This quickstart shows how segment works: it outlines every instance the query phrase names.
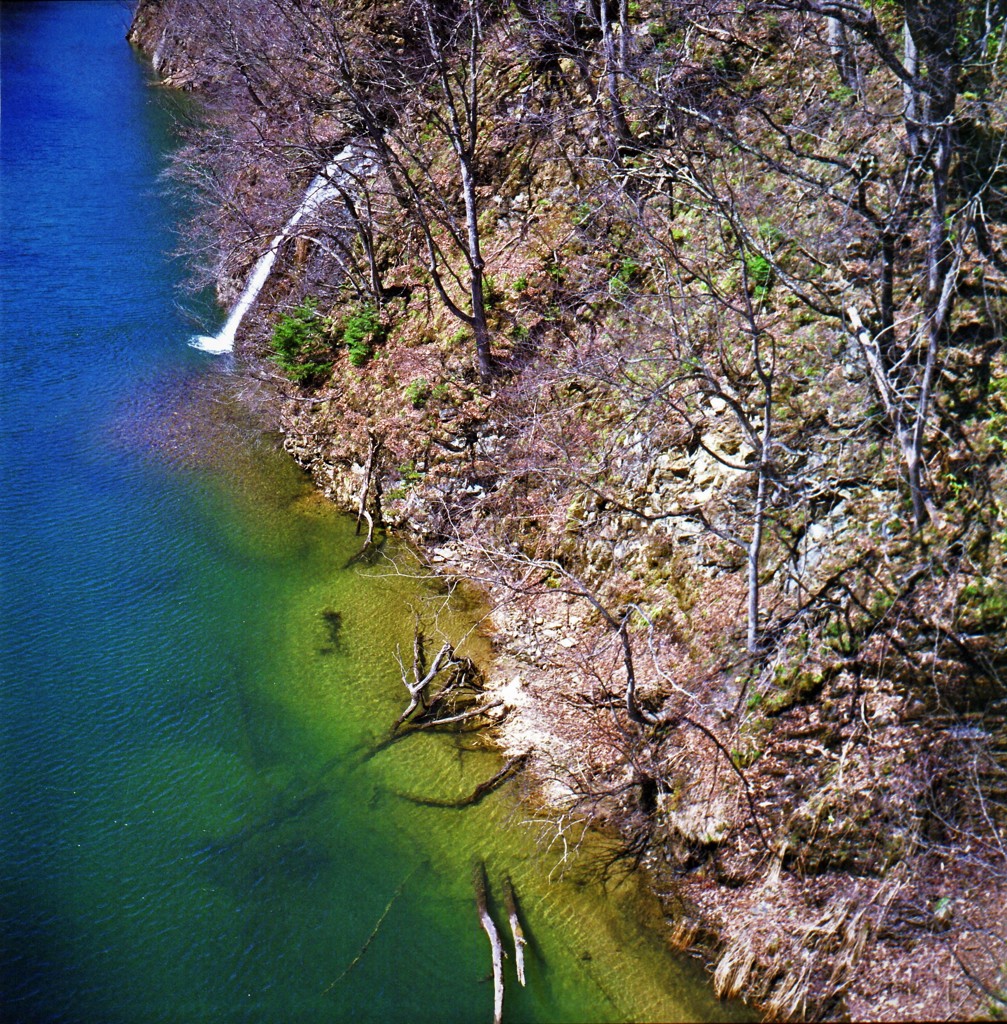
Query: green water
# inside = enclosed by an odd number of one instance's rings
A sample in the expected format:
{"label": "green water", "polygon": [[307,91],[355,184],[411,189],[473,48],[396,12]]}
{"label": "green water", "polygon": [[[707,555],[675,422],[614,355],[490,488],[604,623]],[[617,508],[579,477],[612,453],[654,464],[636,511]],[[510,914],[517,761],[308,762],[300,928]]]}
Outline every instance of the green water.
{"label": "green water", "polygon": [[[227,490],[207,492],[211,515],[236,558],[255,560],[271,615],[247,632],[248,682],[233,695],[240,721],[231,752],[214,769],[233,780],[222,816],[218,781],[198,795],[203,845],[196,859],[209,882],[194,893],[213,920],[236,917],[229,945],[269,951],[259,972],[234,978],[236,1003],[249,988],[269,1019],[296,1004],[297,1019],[468,1020],[490,1018],[489,946],[476,921],[471,868],[476,858],[486,860],[493,894],[506,873],[517,888],[530,938],[529,988],[521,991],[509,963],[505,1020],[709,1019],[723,1014],[692,967],[675,961],[645,924],[655,925],[655,910],[630,881],[607,892],[590,878],[602,849],[566,861],[546,815],[539,823],[511,785],[476,806],[460,810],[422,806],[407,798],[461,798],[500,767],[500,758],[471,739],[418,734],[381,749],[405,696],[394,658],[396,647],[409,657],[414,611],[455,640],[472,629],[466,610],[415,578],[416,568],[404,549],[368,568],[344,566],[360,546],[351,522],[311,492],[285,461],[258,452],[254,477],[229,475]],[[486,642],[471,634],[463,651],[486,658]],[[323,613],[336,610],[343,618],[335,642]],[[183,975],[169,983],[166,999],[190,984]]]}
{"label": "green water", "polygon": [[[233,366],[189,349],[190,335],[214,329],[213,310],[179,307],[177,287],[184,268],[168,257],[177,210],[166,202],[158,176],[173,140],[164,94],[150,87],[148,69],[123,42],[129,11],[113,3],[3,3],[3,387],[0,391],[3,548],[0,828],[0,1000],[6,1021],[154,1022],[489,1021],[491,1014],[490,956],[473,904],[472,862],[486,860],[494,900],[504,873],[514,880],[530,940],[527,989],[519,989],[509,961],[505,1021],[710,1020],[727,1015],[691,963],[670,957],[652,928],[657,910],[629,883],[605,889],[589,881],[593,846],[564,865],[553,827],[519,802],[515,782],[466,811],[423,806],[408,799],[461,797],[499,768],[500,758],[464,737],[420,735],[380,747],[405,698],[394,653],[410,649],[415,612],[456,641],[470,632],[474,612],[418,578],[406,549],[393,547],[374,565],[348,564],[360,546],[352,523],[319,498],[271,439],[244,422],[233,396],[242,386]],[[468,652],[485,660],[487,644],[471,634]]]}

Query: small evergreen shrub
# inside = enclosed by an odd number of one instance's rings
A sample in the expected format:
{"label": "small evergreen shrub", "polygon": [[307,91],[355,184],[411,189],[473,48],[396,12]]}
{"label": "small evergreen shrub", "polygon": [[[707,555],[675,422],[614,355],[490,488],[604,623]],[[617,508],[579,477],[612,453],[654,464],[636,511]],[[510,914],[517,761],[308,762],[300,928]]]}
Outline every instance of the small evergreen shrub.
{"label": "small evergreen shrub", "polygon": [[271,343],[273,352],[270,358],[294,382],[300,385],[307,385],[318,381],[332,372],[332,362],[323,358],[329,350],[325,340],[325,323],[317,312],[317,301],[309,297],[290,313],[282,315],[274,330]]}
{"label": "small evergreen shrub", "polygon": [[486,309],[492,309],[501,304],[504,298],[504,294],[490,275],[484,275],[483,280],[483,298]]}
{"label": "small evergreen shrub", "polygon": [[585,202],[580,202],[573,212],[573,223],[578,227],[585,227],[591,220],[595,212],[595,208],[591,203]]}
{"label": "small evergreen shrub", "polygon": [[424,471],[417,468],[414,460],[409,460],[398,467],[399,472],[405,485],[409,485],[413,484],[423,479],[424,475]]}
{"label": "small evergreen shrub", "polygon": [[774,273],[771,263],[762,255],[758,253],[748,253],[745,257],[745,262],[748,279],[753,288],[753,296],[759,302],[764,301],[767,297],[773,281]]}
{"label": "small evergreen shrub", "polygon": [[631,258],[622,259],[615,273],[608,283],[610,294],[621,298],[629,291],[630,285],[638,276],[641,269],[639,264]]}
{"label": "small evergreen shrub", "polygon": [[378,312],[373,306],[368,304],[362,306],[352,314],[346,323],[343,336],[343,342],[347,348],[351,365],[358,368],[364,366],[373,355],[373,346],[383,340],[384,332]]}

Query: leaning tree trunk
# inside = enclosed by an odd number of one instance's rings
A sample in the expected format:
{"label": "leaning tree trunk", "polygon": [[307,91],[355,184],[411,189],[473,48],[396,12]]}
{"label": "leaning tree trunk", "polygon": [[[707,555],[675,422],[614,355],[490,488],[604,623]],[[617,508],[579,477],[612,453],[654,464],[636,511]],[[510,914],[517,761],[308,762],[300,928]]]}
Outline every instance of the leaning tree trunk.
{"label": "leaning tree trunk", "polygon": [[485,303],[485,282],[484,263],[481,252],[478,222],[478,210],[475,183],[468,155],[460,159],[464,199],[465,200],[472,320],[476,349],[476,368],[481,381],[487,384],[492,377],[493,369],[491,350],[491,337],[487,319]]}
{"label": "leaning tree trunk", "polygon": [[850,89],[859,92],[859,77],[857,71],[856,58],[844,25],[838,18],[827,18],[827,37],[830,52],[838,74],[843,85]]}
{"label": "leaning tree trunk", "polygon": [[958,58],[956,53],[959,0],[906,0],[906,37],[919,52],[916,61],[917,72],[921,63],[925,67],[927,84],[921,142],[927,143],[921,155],[930,176],[930,212],[926,251],[923,315],[920,344],[925,353],[919,380],[911,431],[905,445],[915,525],[920,528],[934,516],[925,483],[924,444],[934,382],[939,371],[940,353],[947,339],[956,291],[958,262],[951,239],[951,230],[948,222],[950,175],[955,146],[954,112],[958,96]]}

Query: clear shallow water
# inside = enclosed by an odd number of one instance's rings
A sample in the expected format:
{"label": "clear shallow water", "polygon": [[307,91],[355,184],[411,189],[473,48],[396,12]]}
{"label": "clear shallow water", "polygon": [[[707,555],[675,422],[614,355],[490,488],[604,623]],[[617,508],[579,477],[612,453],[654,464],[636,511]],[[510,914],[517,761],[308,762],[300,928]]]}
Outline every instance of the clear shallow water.
{"label": "clear shallow water", "polygon": [[[228,395],[226,368],[186,346],[195,326],[176,303],[180,267],[167,258],[175,217],[156,180],[171,140],[165,95],[147,84],[147,70],[123,41],[129,11],[112,3],[3,3],[2,181],[3,386],[0,390],[3,550],[0,816],[0,992],[3,1020],[80,1022],[489,1021],[489,954],[472,905],[471,862],[485,857],[494,888],[505,871],[514,879],[532,940],[527,991],[508,981],[506,1021],[713,1019],[725,1015],[691,967],[672,960],[640,923],[655,911],[630,886],[607,893],[572,881],[548,884],[557,857],[537,845],[508,789],[465,812],[418,806],[405,796],[461,796],[500,765],[496,756],[421,735],[368,757],[403,704],[393,650],[410,643],[413,608],[440,609],[440,597],[387,567],[345,568],[358,543],[351,523],[318,498],[269,440],[244,427]],[[449,633],[466,629],[464,609],[440,614]],[[334,638],[322,612],[335,610],[344,624]]]}

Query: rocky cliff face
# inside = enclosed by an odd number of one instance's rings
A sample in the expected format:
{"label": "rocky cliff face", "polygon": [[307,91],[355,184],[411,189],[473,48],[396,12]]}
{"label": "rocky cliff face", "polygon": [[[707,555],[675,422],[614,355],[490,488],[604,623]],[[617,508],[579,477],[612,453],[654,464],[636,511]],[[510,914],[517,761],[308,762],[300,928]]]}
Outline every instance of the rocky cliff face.
{"label": "rocky cliff face", "polygon": [[[204,91],[212,131],[187,154],[212,171],[217,273],[239,280],[328,154],[352,140],[374,153],[374,167],[285,248],[243,340],[243,360],[274,387],[286,448],[335,502],[413,540],[434,570],[478,584],[493,607],[487,628],[499,653],[490,678],[510,709],[498,741],[531,760],[560,822],[588,819],[620,836],[619,857],[650,872],[678,942],[707,950],[719,991],[744,994],[778,1017],[942,1017],[999,997],[1007,871],[1004,862],[1004,491],[1005,353],[995,334],[994,270],[970,269],[954,346],[947,347],[929,452],[932,493],[943,509],[925,529],[914,529],[899,446],[876,386],[877,349],[859,343],[843,319],[820,312],[827,296],[869,302],[870,249],[820,210],[809,215],[794,177],[752,198],[754,171],[736,153],[773,144],[765,126],[795,115],[794,81],[818,83],[815,129],[834,164],[852,161],[843,130],[866,140],[865,115],[816,49],[816,26],[801,17],[705,24],[697,43],[670,8],[641,4],[626,24],[591,25],[587,8],[556,26],[532,3],[483,27],[477,222],[491,280],[484,288],[497,372],[487,383],[473,370],[470,326],[449,309],[464,300],[464,246],[441,266],[464,217],[443,101],[450,85],[421,82],[413,16],[391,3],[300,22],[296,48],[283,32],[302,4],[141,2],[131,36],[171,84]],[[652,82],[676,80],[676,116],[715,95],[699,126],[678,120],[658,142],[654,92],[623,90],[627,124],[598,119],[618,41],[633,48],[640,82],[669,47],[686,47]],[[281,380],[269,338],[275,326],[305,307],[305,351],[290,358],[322,367],[304,388]],[[367,71],[374,125],[356,107],[338,55],[326,50],[336,34]],[[870,136],[871,170],[898,157],[885,138]],[[733,142],[710,156],[712,125],[730,117]],[[448,214],[425,223],[415,213],[439,195]],[[778,75],[762,80],[752,51],[772,56]],[[972,297],[984,279],[986,311]]]}

